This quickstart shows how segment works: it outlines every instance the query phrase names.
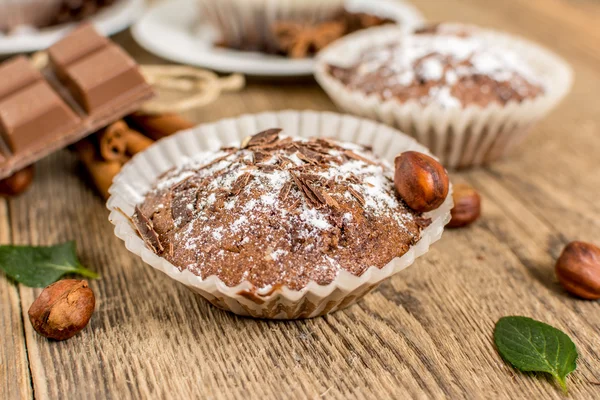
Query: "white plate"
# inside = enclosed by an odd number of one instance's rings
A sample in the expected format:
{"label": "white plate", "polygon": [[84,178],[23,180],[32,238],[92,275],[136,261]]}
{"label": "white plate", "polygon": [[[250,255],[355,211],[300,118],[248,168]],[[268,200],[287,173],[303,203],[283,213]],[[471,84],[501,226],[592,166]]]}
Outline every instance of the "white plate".
{"label": "white plate", "polygon": [[[257,76],[290,76],[311,75],[313,71],[314,59],[297,60],[255,52],[246,52],[216,47],[212,44],[218,36],[214,29],[201,21],[201,16],[194,0],[170,0],[161,3],[149,10],[132,29],[134,39],[147,50],[161,57],[175,62],[213,69],[220,72],[231,73],[235,72]],[[368,11],[383,17],[394,19],[407,29],[420,25],[423,21],[423,17],[412,5],[394,0],[349,0],[347,8],[354,11]]]}
{"label": "white plate", "polygon": [[[39,30],[33,28],[25,27],[20,28],[15,32],[9,35],[0,34],[0,55],[8,55],[17,53],[30,52],[45,49],[60,39],[73,28],[76,24],[72,23]],[[102,10],[92,17],[90,19],[101,33],[108,36],[116,33],[130,26],[144,12],[144,0],[121,0],[113,5]]]}

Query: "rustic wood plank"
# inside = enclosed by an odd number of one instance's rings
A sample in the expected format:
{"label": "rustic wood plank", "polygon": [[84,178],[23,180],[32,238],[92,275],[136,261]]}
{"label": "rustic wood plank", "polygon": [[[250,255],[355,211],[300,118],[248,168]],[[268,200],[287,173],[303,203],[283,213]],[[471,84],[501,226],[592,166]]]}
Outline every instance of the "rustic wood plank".
{"label": "rustic wood plank", "polygon": [[[576,239],[598,242],[600,236],[599,171],[600,78],[597,21],[600,4],[586,0],[507,0],[502,2],[463,0],[441,3],[436,0],[419,0],[418,5],[431,20],[459,20],[486,25],[521,34],[556,50],[571,61],[578,76],[573,92],[557,111],[535,129],[513,156],[490,167],[453,174],[453,179],[468,181],[480,190],[484,199],[484,217],[470,229],[449,231],[427,256],[348,310],[310,321],[272,322],[240,318],[215,309],[183,287],[156,272],[128,253],[112,233],[104,205],[86,184],[73,155],[64,150],[40,162],[35,186],[26,196],[11,201],[10,216],[0,201],[0,241],[6,242],[9,221],[15,244],[51,244],[76,238],[83,263],[101,273],[103,279],[90,283],[98,298],[97,310],[89,327],[73,339],[60,343],[46,341],[24,324],[31,371],[29,378],[23,342],[21,320],[39,290],[20,287],[18,299],[14,285],[0,279],[0,300],[10,308],[0,314],[0,332],[22,344],[2,343],[0,372],[9,367],[7,378],[0,374],[0,398],[31,398],[31,378],[36,398],[238,398],[258,397],[273,398],[562,398],[560,391],[547,380],[516,372],[499,358],[490,339],[495,321],[503,315],[527,315],[555,325],[571,335],[582,352],[578,370],[569,381],[572,398],[586,399],[599,397],[600,355],[596,345],[600,321],[597,302],[584,302],[566,295],[553,276],[553,263],[566,242]],[[251,81],[244,93],[223,95],[216,103],[186,115],[197,122],[209,122],[243,113],[287,109],[336,109],[312,80]],[[127,32],[116,37],[140,62],[163,63],[135,45]],[[6,355],[18,360],[4,363]]]}
{"label": "rustic wood plank", "polygon": [[[0,399],[29,399],[33,397],[25,339],[23,334],[24,328],[21,312],[22,304],[18,294],[17,285],[10,281],[0,272],[0,335],[2,342],[0,349]],[[11,232],[8,214],[8,202],[0,197],[0,244],[11,244]]]}

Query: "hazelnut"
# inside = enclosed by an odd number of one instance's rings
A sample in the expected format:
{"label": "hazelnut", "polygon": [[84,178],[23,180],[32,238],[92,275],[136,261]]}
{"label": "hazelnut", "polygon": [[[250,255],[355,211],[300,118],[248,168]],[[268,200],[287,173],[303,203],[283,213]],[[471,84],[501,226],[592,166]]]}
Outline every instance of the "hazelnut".
{"label": "hazelnut", "polygon": [[582,242],[572,242],[566,246],[556,263],[556,274],[560,282],[565,289],[572,294],[585,299],[593,300],[600,299],[600,248],[588,243]]}
{"label": "hazelnut", "polygon": [[442,165],[430,156],[422,153],[411,151],[406,151],[395,158],[395,172],[394,181],[396,190],[399,195],[411,209],[420,212],[427,212],[438,208],[444,201],[448,195],[449,187],[449,179],[446,171]]}
{"label": "hazelnut", "polygon": [[71,338],[86,327],[94,311],[95,305],[95,297],[87,282],[83,280],[66,279],[57,282],[45,288],[29,309],[29,318],[35,330],[41,335],[51,339],[64,340]]}
{"label": "hazelnut", "polygon": [[14,196],[22,194],[29,187],[33,180],[34,174],[34,169],[33,165],[32,165],[14,173],[14,174],[7,178],[0,180],[0,196]]}
{"label": "hazelnut", "polygon": [[474,222],[480,217],[481,211],[481,198],[474,188],[465,184],[457,184],[453,186],[453,195],[454,207],[451,211],[451,220],[447,227],[451,228],[455,228],[467,226]]}

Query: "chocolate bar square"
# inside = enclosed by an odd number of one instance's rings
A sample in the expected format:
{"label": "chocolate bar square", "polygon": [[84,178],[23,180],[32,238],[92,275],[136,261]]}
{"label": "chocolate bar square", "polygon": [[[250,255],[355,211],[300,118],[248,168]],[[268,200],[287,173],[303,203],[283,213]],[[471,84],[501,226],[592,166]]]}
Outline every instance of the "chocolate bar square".
{"label": "chocolate bar square", "polygon": [[0,102],[0,133],[12,152],[16,154],[24,152],[40,143],[49,141],[54,137],[62,135],[62,130],[71,128],[79,122],[79,118],[52,89],[46,81],[39,81],[8,97]]}
{"label": "chocolate bar square", "polygon": [[5,62],[0,65],[0,93],[0,100],[29,85],[43,78],[41,75],[25,57],[19,56]]}
{"label": "chocolate bar square", "polygon": [[54,70],[57,77],[63,81],[66,79],[66,69],[72,64],[80,60],[94,52],[106,46],[110,42],[107,38],[98,34],[93,25],[86,23],[73,30],[70,34],[49,48],[48,52],[50,63]]}
{"label": "chocolate bar square", "polygon": [[96,112],[119,97],[125,95],[130,91],[146,84],[136,64],[122,49],[115,45],[110,44],[105,47],[74,63],[66,69],[66,82],[72,95],[88,114]]}

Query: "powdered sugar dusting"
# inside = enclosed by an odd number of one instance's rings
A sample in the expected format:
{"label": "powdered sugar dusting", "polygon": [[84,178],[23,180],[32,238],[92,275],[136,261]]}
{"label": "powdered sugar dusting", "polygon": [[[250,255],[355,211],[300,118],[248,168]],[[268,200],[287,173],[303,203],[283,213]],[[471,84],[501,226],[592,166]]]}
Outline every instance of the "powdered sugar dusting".
{"label": "powdered sugar dusting", "polygon": [[[458,108],[464,106],[464,101],[473,101],[471,97],[459,94],[460,90],[454,91],[455,87],[461,84],[462,79],[478,82],[477,77],[485,76],[494,81],[503,83],[513,92],[525,97],[534,95],[545,87],[535,72],[522,57],[511,50],[494,42],[480,32],[474,27],[457,24],[440,24],[434,30],[405,35],[400,39],[390,39],[388,43],[369,48],[359,56],[350,76],[344,77],[343,68],[337,68],[339,75],[333,74],[344,81],[351,88],[361,89],[367,93],[378,92],[385,100],[396,96],[405,99],[417,98],[424,104],[436,103],[446,108]],[[410,92],[406,88],[425,86],[427,90],[423,92],[414,90]],[[500,98],[509,96],[507,90],[503,88]],[[484,84],[480,83],[485,91],[490,89]]]}
{"label": "powdered sugar dusting", "polygon": [[[415,213],[407,208],[394,192],[393,171],[389,163],[376,159],[368,149],[355,144],[313,140],[291,140],[280,134],[275,147],[264,150],[252,148],[226,150],[213,154],[199,154],[184,165],[162,176],[148,197],[156,196],[170,200],[169,206],[173,215],[174,231],[162,234],[172,243],[174,263],[201,276],[216,274],[222,277],[232,275],[231,285],[242,279],[248,279],[262,287],[284,281],[291,285],[303,285],[308,277],[324,283],[334,278],[341,268],[359,274],[371,265],[382,266],[401,253],[407,244],[418,241],[420,233],[415,224]],[[371,246],[372,238],[364,232],[367,224],[390,233],[393,245],[381,250],[390,254],[379,261],[371,261],[370,253],[362,253],[361,242]],[[255,267],[255,263],[276,263],[277,267]],[[161,208],[143,210],[149,215],[166,206]],[[236,267],[232,264],[242,259],[244,264]],[[252,249],[253,254],[245,254],[246,248]],[[264,278],[265,274],[279,278]],[[363,261],[348,262],[357,258]],[[375,235],[378,241],[382,235]]]}

